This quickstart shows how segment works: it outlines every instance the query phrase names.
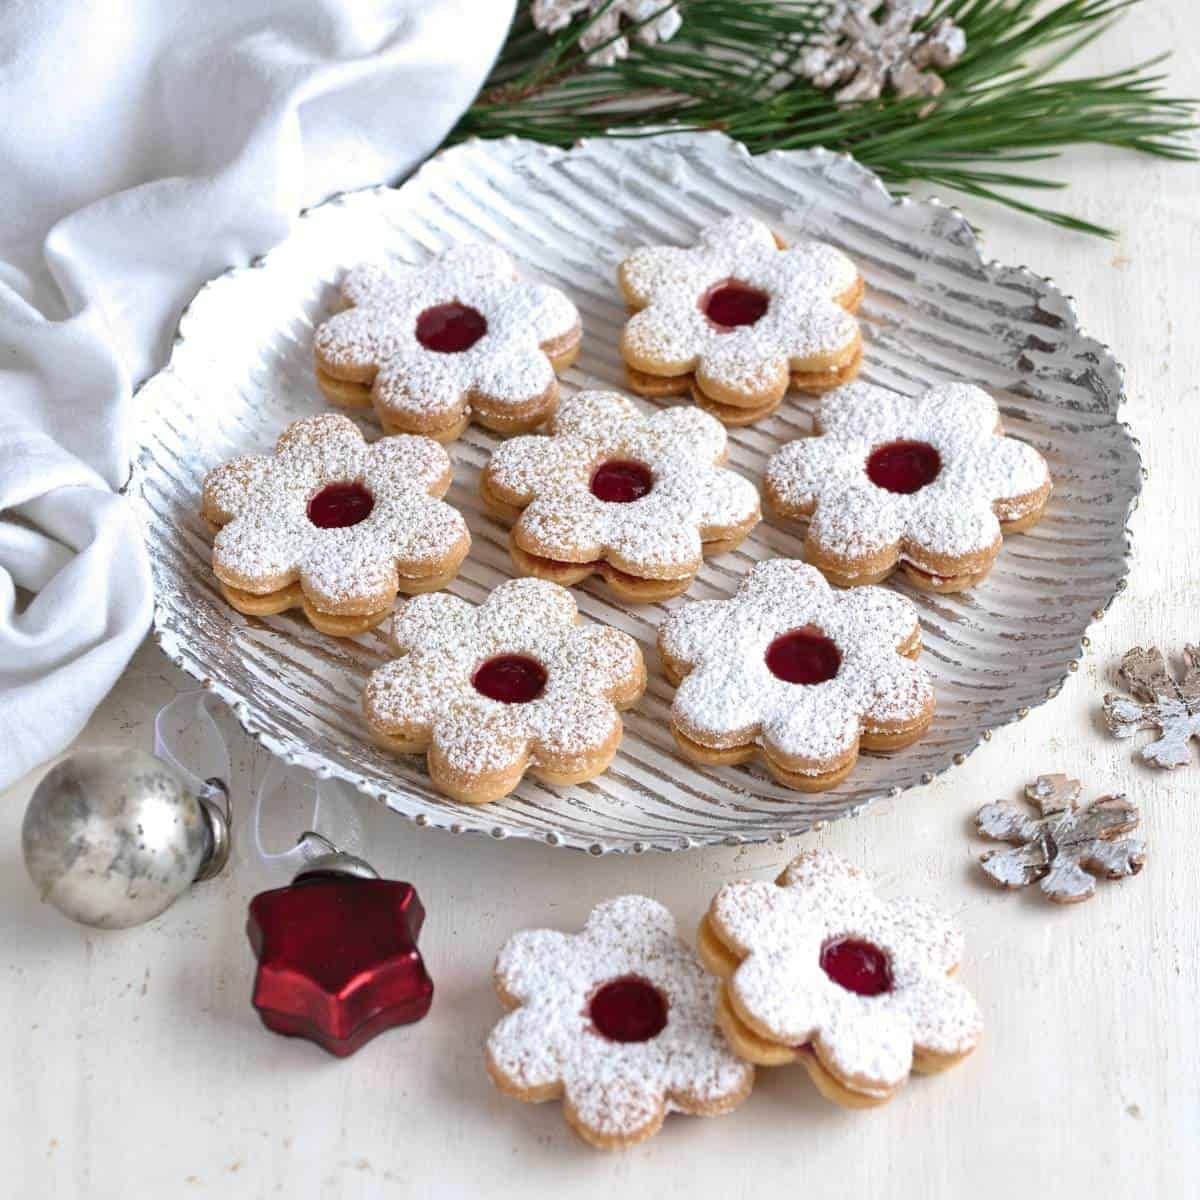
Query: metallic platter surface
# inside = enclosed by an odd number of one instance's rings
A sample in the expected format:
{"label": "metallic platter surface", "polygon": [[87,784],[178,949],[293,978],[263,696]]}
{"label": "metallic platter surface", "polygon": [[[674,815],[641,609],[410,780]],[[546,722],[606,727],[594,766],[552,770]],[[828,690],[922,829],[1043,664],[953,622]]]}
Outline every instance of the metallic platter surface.
{"label": "metallic platter surface", "polygon": [[[169,365],[141,389],[143,439],[130,490],[143,504],[157,592],[155,632],[167,655],[230,704],[245,728],[283,759],[347,781],[420,825],[527,838],[599,853],[780,840],[919,784],[960,761],[994,730],[1053,696],[1080,656],[1085,630],[1124,586],[1130,550],[1126,522],[1142,485],[1138,445],[1119,418],[1123,372],[1108,349],[1081,332],[1073,305],[1052,283],[1026,270],[984,262],[967,220],[942,204],[893,199],[873,175],[847,157],[815,150],[753,156],[718,132],[584,142],[569,152],[517,140],[469,143],[438,155],[402,187],[347,194],[304,214],[289,239],[251,267],[231,270],[203,288],[184,315]],[[626,716],[626,737],[611,770],[589,784],[557,789],[527,779],[510,798],[479,808],[446,800],[432,789],[421,758],[389,756],[368,742],[358,708],[365,675],[388,656],[381,631],[343,642],[319,634],[297,615],[246,619],[222,602],[209,566],[211,536],[197,514],[204,471],[236,454],[268,451],[286,422],[324,407],[312,375],[311,330],[335,307],[337,281],[348,266],[387,254],[418,263],[454,240],[488,240],[510,251],[525,274],[563,287],[582,311],[585,343],[564,387],[622,386],[617,340],[625,315],[614,281],[616,263],[638,243],[690,241],[698,228],[727,212],[756,214],[787,240],[815,236],[840,246],[856,260],[868,284],[861,315],[867,348],[862,378],[913,394],[941,380],[963,379],[987,388],[999,402],[1007,432],[1034,444],[1049,460],[1056,487],[1040,526],[1007,541],[989,578],[959,597],[925,594],[896,582],[920,607],[925,663],[936,678],[938,712],[924,740],[893,756],[864,755],[850,778],[827,794],[800,795],[774,783],[755,765],[705,770],[677,759],[667,722],[672,691],[657,663],[653,636],[665,613],[686,599],[632,609],[612,600],[597,579],[575,590],[583,614],[633,633],[645,650],[651,679],[644,702]],[[466,514],[475,544],[451,591],[474,602],[511,573],[504,527],[481,510],[477,476],[498,438],[473,425],[451,449],[457,472],[448,499]],[[706,564],[688,596],[720,599],[759,559],[802,555],[797,529],[766,521],[738,550]],[[813,402],[792,396],[774,416],[754,428],[731,430],[730,465],[755,480],[773,449],[810,431]]]}

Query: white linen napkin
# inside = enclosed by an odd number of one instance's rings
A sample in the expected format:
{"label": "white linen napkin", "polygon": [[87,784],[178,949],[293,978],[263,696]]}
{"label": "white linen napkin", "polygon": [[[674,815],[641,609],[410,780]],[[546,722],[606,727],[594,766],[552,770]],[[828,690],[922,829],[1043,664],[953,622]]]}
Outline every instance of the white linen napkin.
{"label": "white linen napkin", "polygon": [[179,311],[202,282],[230,265],[245,263],[285,237],[297,212],[331,194],[401,177],[436,147],[477,92],[504,38],[514,0],[210,0],[202,5],[163,4],[162,0],[25,0],[0,6],[0,384],[0,789],[68,745],[117,679],[149,625],[152,601],[148,566],[134,508],[112,490],[124,485],[136,432],[132,387],[162,364]]}

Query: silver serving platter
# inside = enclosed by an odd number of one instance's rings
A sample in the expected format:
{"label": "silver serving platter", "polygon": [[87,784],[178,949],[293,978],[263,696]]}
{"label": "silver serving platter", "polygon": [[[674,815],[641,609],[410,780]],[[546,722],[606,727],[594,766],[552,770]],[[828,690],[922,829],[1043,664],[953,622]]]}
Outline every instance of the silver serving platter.
{"label": "silver serving platter", "polygon": [[[533,839],[599,853],[780,840],[926,781],[960,761],[994,730],[1054,695],[1080,656],[1085,631],[1124,586],[1130,546],[1126,523],[1142,485],[1138,445],[1119,418],[1124,376],[1109,350],[1081,332],[1072,301],[1029,270],[985,262],[968,222],[953,208],[891,197],[875,176],[849,158],[818,150],[753,156],[720,133],[584,142],[568,152],[514,139],[466,144],[437,155],[400,189],[374,189],[337,198],[303,215],[288,240],[249,268],[231,270],[203,287],[184,315],[168,366],[142,388],[143,442],[131,489],[143,503],[157,596],[154,630],[167,656],[230,704],[243,726],[274,754],[322,775],[345,780],[420,825]],[[625,316],[614,282],[615,264],[638,243],[690,240],[698,228],[727,212],[756,214],[786,238],[819,237],[848,251],[866,277],[864,378],[912,394],[945,379],[967,379],[996,395],[1009,432],[1036,445],[1049,459],[1056,487],[1040,526],[1008,541],[985,584],[957,598],[909,592],[921,610],[925,663],[937,681],[938,717],[922,742],[894,756],[864,756],[850,778],[831,792],[806,797],[776,785],[755,765],[703,770],[676,757],[667,722],[672,690],[658,670],[653,636],[666,611],[685,600],[633,609],[613,602],[596,580],[576,591],[585,616],[630,631],[644,646],[651,679],[644,702],[626,716],[626,738],[609,772],[589,784],[557,790],[527,779],[510,798],[479,808],[448,801],[432,790],[421,758],[390,756],[369,744],[358,710],[364,678],[389,652],[380,631],[347,643],[319,635],[298,617],[242,618],[221,600],[209,568],[211,538],[197,515],[204,471],[239,453],[268,451],[286,422],[323,407],[312,375],[311,332],[335,304],[335,284],[345,267],[386,254],[417,262],[456,240],[491,240],[510,251],[526,273],[566,289],[583,313],[584,351],[565,388],[622,384],[617,338]],[[504,527],[481,511],[477,476],[498,438],[473,426],[452,449],[457,475],[448,499],[468,516],[475,544],[451,591],[476,602],[511,572]],[[802,555],[796,530],[765,522],[737,551],[704,565],[690,597],[726,597],[759,559]],[[772,419],[754,428],[732,431],[730,465],[756,480],[770,451],[810,430],[811,402],[791,398]]]}

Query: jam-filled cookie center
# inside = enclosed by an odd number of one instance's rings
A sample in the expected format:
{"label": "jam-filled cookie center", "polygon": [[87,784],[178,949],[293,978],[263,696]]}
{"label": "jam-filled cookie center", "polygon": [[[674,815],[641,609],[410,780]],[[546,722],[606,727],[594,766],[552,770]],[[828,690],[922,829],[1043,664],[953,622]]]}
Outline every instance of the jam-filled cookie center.
{"label": "jam-filled cookie center", "polygon": [[640,462],[629,460],[612,460],[600,464],[592,474],[589,485],[592,494],[602,501],[613,503],[627,503],[635,501],[648,494],[654,486],[653,476],[649,468]]}
{"label": "jam-filled cookie center", "polygon": [[611,1041],[626,1043],[645,1042],[657,1036],[667,1025],[668,1009],[666,999],[658,988],[639,976],[629,975],[612,980],[600,986],[590,1000],[589,1015],[596,1030]]}
{"label": "jam-filled cookie center", "polygon": [[416,336],[421,345],[430,350],[441,353],[460,353],[475,345],[487,332],[487,322],[484,316],[474,308],[454,301],[427,309],[418,316],[416,326]]}
{"label": "jam-filled cookie center", "polygon": [[859,995],[872,996],[891,991],[894,986],[889,955],[872,943],[852,936],[829,940],[821,947],[820,964],[828,977],[840,986]]}
{"label": "jam-filled cookie center", "polygon": [[528,656],[516,654],[495,656],[479,666],[472,677],[472,683],[476,690],[487,698],[509,704],[521,704],[531,702],[543,694],[547,680],[547,672],[540,662]]}
{"label": "jam-filled cookie center", "polygon": [[766,293],[734,279],[720,282],[709,289],[700,300],[700,307],[711,323],[722,331],[755,324],[766,312],[769,306],[769,298]]}
{"label": "jam-filled cookie center", "polygon": [[361,482],[335,482],[325,486],[312,497],[307,505],[307,515],[312,524],[323,529],[348,527],[360,523],[369,516],[374,506],[374,496]]}
{"label": "jam-filled cookie center", "polygon": [[913,494],[934,481],[941,471],[941,459],[937,450],[926,442],[899,440],[877,447],[868,457],[866,467],[868,478],[879,487],[896,494]]}
{"label": "jam-filled cookie center", "polygon": [[776,677],[793,684],[810,685],[828,681],[836,676],[841,665],[841,654],[836,644],[813,625],[787,632],[774,639],[767,648],[765,658],[767,667]]}

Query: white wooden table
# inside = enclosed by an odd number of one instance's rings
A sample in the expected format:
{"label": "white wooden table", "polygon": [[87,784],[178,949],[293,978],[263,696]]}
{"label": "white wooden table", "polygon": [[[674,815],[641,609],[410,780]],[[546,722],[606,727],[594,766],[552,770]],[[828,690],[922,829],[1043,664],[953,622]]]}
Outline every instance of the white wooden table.
{"label": "white wooden table", "polygon": [[[1128,418],[1141,438],[1151,477],[1134,524],[1136,561],[1128,592],[1092,632],[1092,651],[1058,696],[935,783],[799,842],[839,849],[870,871],[885,894],[915,893],[955,913],[968,933],[968,955],[961,974],[986,1012],[986,1041],[971,1061],[942,1077],[916,1079],[882,1110],[848,1114],[822,1101],[799,1068],[761,1072],[753,1098],[733,1115],[713,1122],[677,1117],[647,1146],[609,1157],[590,1151],[565,1128],[557,1105],[523,1106],[496,1094],[484,1074],[479,1045],[500,1011],[489,984],[493,954],[510,931],[539,924],[575,929],[597,900],[635,889],[663,900],[690,931],[719,883],[734,876],[773,877],[786,853],[776,847],[601,860],[516,842],[465,839],[418,829],[363,802],[376,868],[416,883],[430,913],[421,943],[438,988],[434,1009],[424,1023],[387,1034],[347,1061],[264,1031],[248,1003],[254,963],[244,932],[246,901],[263,883],[242,869],[203,886],[150,926],[116,935],[86,931],[39,904],[20,862],[18,828],[35,776],[0,797],[0,1152],[6,1196],[135,1200],[141,1196],[440,1197],[757,1197],[788,1192],[859,1197],[1178,1197],[1200,1195],[1200,765],[1170,774],[1148,770],[1103,732],[1098,707],[1120,653],[1135,643],[1175,650],[1200,636],[1200,501],[1195,414],[1200,397],[1195,266],[1200,257],[1200,169],[1092,150],[1052,168],[1072,183],[1067,205],[1123,232],[1112,246],[971,204],[992,256],[1051,275],[1076,298],[1087,330],[1113,346],[1128,368]],[[1124,790],[1143,805],[1150,863],[1138,879],[1101,886],[1093,902],[1069,909],[993,889],[973,866],[970,818],[984,800],[1017,797],[1024,782],[1049,769],[1081,776],[1089,793]],[[1176,92],[1198,93],[1200,38],[1188,0],[1141,5],[1116,34],[1091,47],[1081,65],[1103,71],[1170,47]],[[79,742],[151,745],[153,713],[190,682],[147,643]],[[261,778],[268,756],[243,738],[235,747],[234,773],[243,796]]]}

